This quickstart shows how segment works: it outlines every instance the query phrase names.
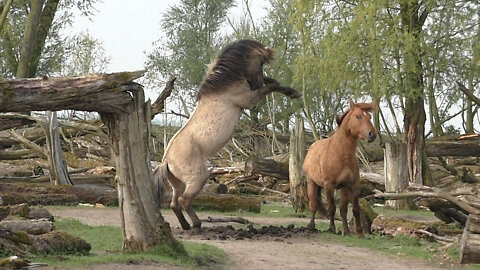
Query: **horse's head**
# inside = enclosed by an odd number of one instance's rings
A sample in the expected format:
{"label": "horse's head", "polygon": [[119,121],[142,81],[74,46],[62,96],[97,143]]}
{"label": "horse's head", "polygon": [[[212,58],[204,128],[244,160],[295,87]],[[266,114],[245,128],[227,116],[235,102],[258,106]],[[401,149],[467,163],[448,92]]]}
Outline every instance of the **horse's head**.
{"label": "horse's head", "polygon": [[375,103],[355,103],[350,99],[350,107],[348,111],[339,119],[337,119],[337,123],[342,124],[342,122],[353,136],[361,139],[370,142],[374,141],[377,135],[377,132],[373,125],[371,121],[371,117],[370,112],[374,111],[376,106]]}
{"label": "horse's head", "polygon": [[263,67],[265,63],[267,63],[273,59],[273,50],[272,50],[257,42],[248,40],[243,42],[249,42],[248,47],[249,53],[245,54],[247,64],[246,69],[244,75],[249,85],[251,90],[256,90],[262,88],[264,85],[264,76]]}
{"label": "horse's head", "polygon": [[244,80],[248,82],[251,90],[256,90],[262,88],[264,84],[263,64],[270,62],[273,58],[273,50],[269,49],[259,42],[251,40],[240,40],[226,47],[222,52],[212,63],[208,65],[208,69],[207,74],[200,88],[198,95],[198,100],[203,95],[220,91],[234,83]]}

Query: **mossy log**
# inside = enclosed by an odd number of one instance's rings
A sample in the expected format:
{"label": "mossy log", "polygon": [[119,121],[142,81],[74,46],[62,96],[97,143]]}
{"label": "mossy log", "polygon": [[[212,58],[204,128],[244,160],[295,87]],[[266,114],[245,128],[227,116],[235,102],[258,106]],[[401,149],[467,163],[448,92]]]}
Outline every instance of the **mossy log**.
{"label": "mossy log", "polygon": [[92,188],[84,186],[72,186],[64,185],[52,186],[48,184],[5,183],[0,185],[0,204],[5,205],[14,205],[24,203],[31,205],[75,205],[79,203],[92,203],[90,204],[100,203],[107,206],[114,206],[118,205],[118,196],[115,189],[109,188]]}
{"label": "mossy log", "polygon": [[287,162],[286,163],[278,162],[272,159],[265,159],[261,158],[251,157],[245,162],[245,166],[244,171],[249,174],[258,174],[262,175],[275,177],[280,179],[289,180],[289,166]]}
{"label": "mossy log", "polygon": [[480,263],[480,215],[476,215],[470,214],[468,218],[461,238],[459,254],[461,263]]}
{"label": "mossy log", "polygon": [[5,219],[0,222],[0,230],[8,230],[14,232],[23,231],[29,234],[38,235],[47,233],[53,230],[54,228],[53,222],[43,219],[21,219],[15,218],[17,219]]}
{"label": "mossy log", "polygon": [[222,212],[233,211],[243,211],[259,213],[261,208],[261,200],[256,198],[246,197],[230,194],[210,194],[200,193],[193,201],[192,205],[196,209],[209,210],[213,210]]}
{"label": "mossy log", "polygon": [[39,254],[88,254],[91,249],[91,245],[84,240],[78,237],[73,236],[67,233],[62,231],[55,230],[48,233],[33,237],[32,250],[33,252]]}
{"label": "mossy log", "polygon": [[407,216],[401,216],[389,217],[382,215],[378,215],[374,220],[372,224],[372,231],[376,231],[382,234],[396,236],[394,235],[401,234],[415,236],[419,236],[419,230],[423,230],[433,232],[437,232],[444,224],[442,221],[434,220],[421,217]]}

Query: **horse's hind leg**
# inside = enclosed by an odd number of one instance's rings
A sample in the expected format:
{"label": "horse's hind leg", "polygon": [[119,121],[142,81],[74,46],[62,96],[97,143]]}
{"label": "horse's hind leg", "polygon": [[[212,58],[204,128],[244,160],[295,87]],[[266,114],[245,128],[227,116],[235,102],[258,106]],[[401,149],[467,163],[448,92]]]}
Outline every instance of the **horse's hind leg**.
{"label": "horse's hind leg", "polygon": [[184,193],[186,186],[184,183],[169,173],[168,178],[173,190],[172,199],[170,206],[172,210],[178,219],[181,226],[184,230],[189,230],[190,226],[182,212],[182,207],[179,203],[179,197]]}
{"label": "horse's hind leg", "polygon": [[347,214],[348,208],[348,204],[352,195],[351,189],[349,187],[345,187],[341,189],[341,197],[340,208],[340,212],[342,219],[344,235],[350,235],[351,233],[348,226]]}
{"label": "horse's hind leg", "polygon": [[309,179],[307,179],[307,192],[309,203],[309,208],[311,212],[311,218],[307,228],[313,230],[315,227],[315,214],[317,210],[317,202],[318,204],[317,198],[317,194],[318,186],[316,183]]}
{"label": "horse's hind leg", "polygon": [[328,215],[327,211],[324,206],[321,197],[321,192],[322,188],[319,186],[318,185],[317,194],[317,210],[322,216],[323,217],[328,217]]}
{"label": "horse's hind leg", "polygon": [[187,213],[192,221],[192,225],[195,230],[200,230],[201,226],[201,222],[197,215],[192,206],[192,200],[196,197],[203,187],[208,179],[209,173],[208,171],[204,171],[206,172],[198,178],[197,177],[197,181],[192,181],[187,185],[185,190],[179,199],[179,202]]}

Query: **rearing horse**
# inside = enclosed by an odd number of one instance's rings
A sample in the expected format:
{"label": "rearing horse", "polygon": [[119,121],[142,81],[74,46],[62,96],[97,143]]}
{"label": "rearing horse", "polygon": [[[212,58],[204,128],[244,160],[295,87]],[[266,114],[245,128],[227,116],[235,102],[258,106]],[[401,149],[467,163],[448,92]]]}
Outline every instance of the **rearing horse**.
{"label": "rearing horse", "polygon": [[[303,169],[306,175],[307,183],[307,192],[309,200],[309,207],[312,213],[308,228],[313,229],[315,226],[315,214],[317,210],[330,218],[330,224],[329,231],[336,233],[334,219],[336,209],[334,195],[334,189],[341,189],[341,194],[340,213],[342,218],[344,234],[349,236],[350,232],[348,225],[347,218],[348,201],[352,202],[353,214],[355,218],[357,231],[358,236],[363,237],[360,219],[359,194],[359,167],[356,155],[356,150],[358,139],[367,139],[371,143],[376,137],[376,131],[371,122],[371,117],[369,112],[374,110],[376,104],[372,103],[353,103],[350,99],[350,108],[341,117],[336,119],[339,126],[338,130],[329,138],[320,140],[311,145],[304,160]],[[328,203],[328,214],[323,205],[321,198],[321,188],[324,187]]]}
{"label": "rearing horse", "polygon": [[168,180],[173,192],[170,205],[184,230],[190,229],[190,225],[184,217],[182,209],[186,211],[190,217],[194,228],[200,228],[201,223],[192,206],[192,201],[204,186],[209,176],[209,172],[206,165],[206,160],[220,150],[232,136],[244,108],[251,108],[266,95],[274,91],[279,92],[296,99],[301,95],[292,88],[280,86],[276,80],[268,77],[264,78],[263,69],[264,64],[270,62],[273,58],[273,51],[258,42],[250,40],[241,40],[226,47],[223,51],[210,65],[197,97],[197,105],[190,119],[171,139],[164,154],[162,164],[155,169],[154,175],[159,185],[159,192],[163,197],[167,197],[165,193],[169,187],[164,180]]}

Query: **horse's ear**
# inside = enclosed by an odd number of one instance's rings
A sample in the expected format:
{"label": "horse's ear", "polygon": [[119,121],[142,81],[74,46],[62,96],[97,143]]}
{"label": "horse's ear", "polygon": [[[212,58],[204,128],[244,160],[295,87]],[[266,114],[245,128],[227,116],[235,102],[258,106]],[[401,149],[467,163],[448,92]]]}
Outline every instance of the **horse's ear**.
{"label": "horse's ear", "polygon": [[349,99],[349,104],[350,108],[352,108],[356,105],[355,104],[352,99]]}

